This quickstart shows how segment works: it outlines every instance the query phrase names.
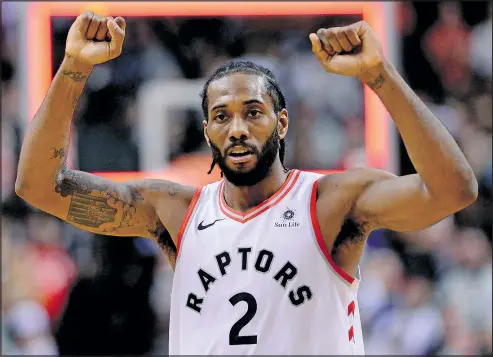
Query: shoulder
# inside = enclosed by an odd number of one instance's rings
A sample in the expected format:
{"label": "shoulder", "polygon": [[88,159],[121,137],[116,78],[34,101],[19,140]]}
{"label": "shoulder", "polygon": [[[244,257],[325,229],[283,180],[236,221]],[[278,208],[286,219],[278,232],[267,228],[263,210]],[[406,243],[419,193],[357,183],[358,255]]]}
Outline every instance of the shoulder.
{"label": "shoulder", "polygon": [[373,168],[352,168],[339,173],[332,174],[324,176],[320,179],[319,184],[318,193],[321,194],[327,190],[340,189],[344,190],[347,189],[354,190],[354,193],[361,192],[370,185],[377,182],[394,178],[397,176],[387,171]]}

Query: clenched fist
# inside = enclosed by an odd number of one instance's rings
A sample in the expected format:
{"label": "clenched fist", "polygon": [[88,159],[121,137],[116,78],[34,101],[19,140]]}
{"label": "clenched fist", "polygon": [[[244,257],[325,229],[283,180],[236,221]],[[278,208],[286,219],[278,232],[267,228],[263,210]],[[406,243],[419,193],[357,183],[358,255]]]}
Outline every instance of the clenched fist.
{"label": "clenched fist", "polygon": [[121,53],[125,35],[125,30],[126,24],[124,18],[103,17],[91,12],[86,12],[77,17],[69,31],[66,43],[66,54],[82,62],[93,65],[100,64],[118,57]]}
{"label": "clenched fist", "polygon": [[321,64],[327,72],[348,76],[352,76],[359,77],[384,62],[384,57],[381,43],[371,27],[364,20],[351,25],[318,30],[317,34],[311,33],[309,37],[312,44],[312,50]]}

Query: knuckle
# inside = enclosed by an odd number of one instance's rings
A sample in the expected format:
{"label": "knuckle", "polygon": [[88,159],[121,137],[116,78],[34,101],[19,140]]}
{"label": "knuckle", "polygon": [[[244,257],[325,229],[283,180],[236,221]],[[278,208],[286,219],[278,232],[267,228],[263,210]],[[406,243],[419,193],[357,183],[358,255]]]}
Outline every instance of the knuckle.
{"label": "knuckle", "polygon": [[91,20],[94,15],[95,14],[91,11],[87,11],[85,12],[81,15],[83,20]]}
{"label": "knuckle", "polygon": [[93,22],[94,20],[97,24],[98,23],[102,22],[103,18],[102,16],[95,14],[94,19],[93,17]]}
{"label": "knuckle", "polygon": [[336,33],[332,30],[326,33],[326,37],[330,40],[332,40],[336,39]]}

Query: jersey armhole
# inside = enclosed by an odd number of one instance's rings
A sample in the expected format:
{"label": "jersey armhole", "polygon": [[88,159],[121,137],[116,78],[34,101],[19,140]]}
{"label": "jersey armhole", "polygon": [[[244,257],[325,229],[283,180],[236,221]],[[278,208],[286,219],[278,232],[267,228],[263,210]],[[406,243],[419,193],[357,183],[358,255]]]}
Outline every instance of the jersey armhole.
{"label": "jersey armhole", "polygon": [[194,193],[193,195],[185,216],[181,224],[177,238],[177,253],[176,255],[178,260],[181,245],[184,234],[193,212],[198,202],[202,189],[203,188],[197,188]]}
{"label": "jersey armhole", "polygon": [[351,276],[335,263],[323,239],[323,236],[321,232],[316,210],[317,195],[319,180],[321,179],[317,179],[313,184],[310,201],[310,213],[311,221],[317,244],[320,250],[329,264],[337,275],[350,285],[357,284],[358,280]]}

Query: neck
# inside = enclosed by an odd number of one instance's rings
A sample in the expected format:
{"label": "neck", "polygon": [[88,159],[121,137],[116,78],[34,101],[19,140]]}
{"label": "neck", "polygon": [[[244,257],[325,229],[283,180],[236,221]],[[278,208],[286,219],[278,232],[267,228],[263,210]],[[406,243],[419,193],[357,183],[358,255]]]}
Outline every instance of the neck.
{"label": "neck", "polygon": [[240,212],[245,212],[261,203],[270,197],[281,188],[289,173],[285,172],[284,168],[279,160],[276,160],[269,171],[266,177],[258,183],[252,186],[236,186],[225,179],[224,198],[229,207]]}

